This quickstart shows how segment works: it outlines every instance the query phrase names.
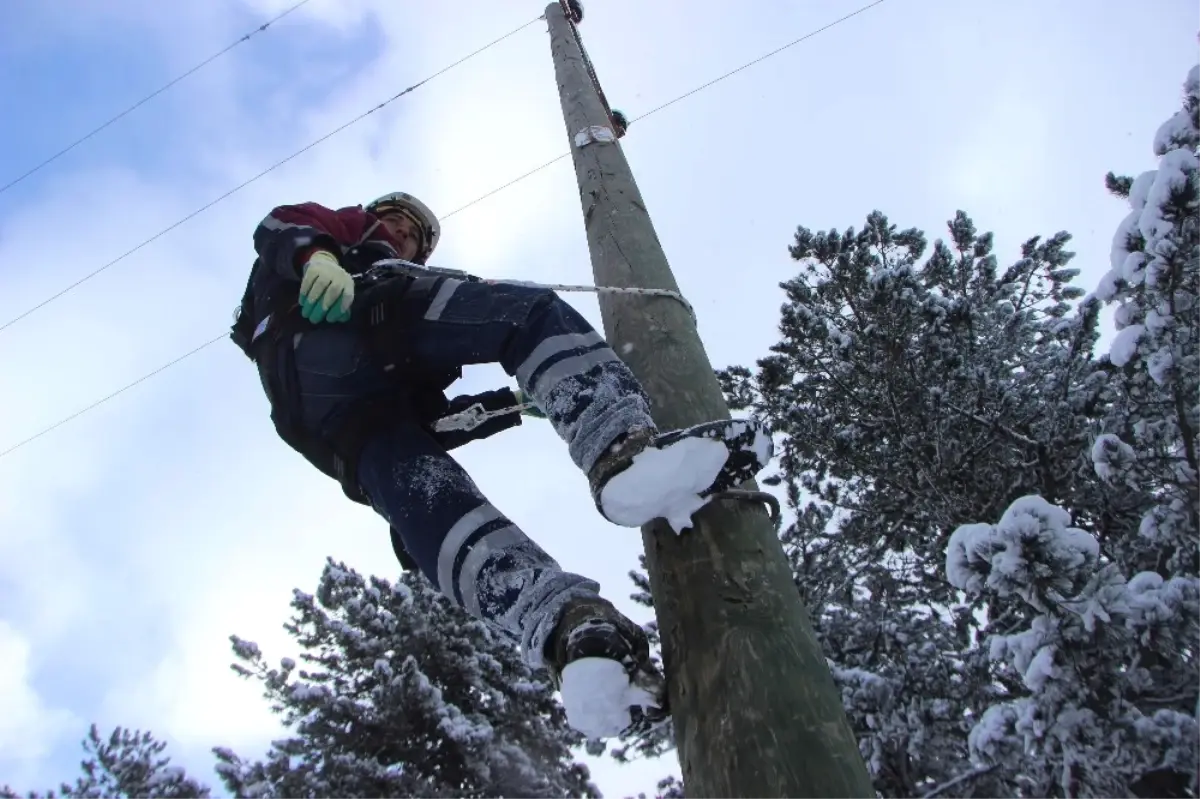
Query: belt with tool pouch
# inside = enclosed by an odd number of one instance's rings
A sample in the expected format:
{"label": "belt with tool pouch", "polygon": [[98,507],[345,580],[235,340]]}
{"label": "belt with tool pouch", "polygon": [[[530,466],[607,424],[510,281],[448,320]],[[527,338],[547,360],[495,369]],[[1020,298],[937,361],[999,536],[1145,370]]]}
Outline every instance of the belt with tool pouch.
{"label": "belt with tool pouch", "polygon": [[[318,327],[301,317],[298,303],[291,297],[286,305],[273,310],[255,328],[249,347],[271,406],[271,418],[280,437],[324,473],[339,481],[346,496],[362,504],[370,504],[357,483],[356,469],[358,457],[368,437],[395,414],[395,403],[388,397],[362,401],[329,440],[310,434],[291,420],[281,380],[294,380],[294,369],[290,363],[283,369],[276,368],[282,349],[278,344],[287,336],[297,337]],[[380,261],[355,277],[356,293],[351,321],[367,334],[371,349],[387,371],[399,368],[412,374],[410,385],[418,387],[413,400],[422,416],[434,425],[447,406],[444,389],[461,377],[461,369],[437,374],[425,373],[415,366],[407,349],[406,322],[412,313],[402,309],[422,306],[447,278],[475,282],[481,279],[458,270],[424,266],[399,259]]]}

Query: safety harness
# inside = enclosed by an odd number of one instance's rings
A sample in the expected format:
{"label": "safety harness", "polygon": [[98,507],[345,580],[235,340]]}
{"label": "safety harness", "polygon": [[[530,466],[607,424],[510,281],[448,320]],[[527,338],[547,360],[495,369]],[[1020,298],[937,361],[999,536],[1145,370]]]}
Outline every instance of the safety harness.
{"label": "safety harness", "polygon": [[[430,420],[434,432],[471,431],[497,417],[520,412],[535,406],[528,402],[490,411],[478,403],[458,412],[447,414],[448,404],[443,391],[461,376],[461,368],[436,375],[421,371],[404,345],[409,340],[405,310],[432,298],[448,277],[468,282],[509,283],[552,290],[631,294],[669,297],[683,304],[695,322],[695,310],[678,291],[652,288],[549,284],[515,280],[485,280],[459,270],[427,266],[399,259],[378,260],[367,270],[354,276],[356,291],[350,324],[363,328],[372,351],[388,371],[399,367],[413,375],[412,384],[424,387],[405,391],[421,418]],[[280,381],[295,381],[294,364],[278,362],[280,358],[294,358],[294,345],[281,346],[288,336],[295,342],[317,326],[302,317],[296,297],[291,293],[269,298],[267,312],[254,328],[253,287],[260,260],[251,273],[231,331],[231,338],[256,366],[271,409],[271,418],[279,437],[322,472],[338,481],[347,497],[358,504],[371,505],[357,480],[358,457],[369,438],[394,420],[396,395],[363,401],[342,416],[340,427],[327,438],[309,433],[292,418],[287,389]],[[396,556],[405,570],[417,568],[394,527],[390,532]],[[774,515],[778,526],[778,503]]]}
{"label": "safety harness", "polygon": [[[406,321],[400,301],[409,308],[432,296],[447,277],[476,281],[480,280],[461,271],[422,266],[405,261],[394,260],[379,263],[354,277],[356,286],[354,308],[350,323],[366,332],[368,345],[387,371],[399,368],[414,374],[413,384],[395,395],[360,401],[357,407],[344,414],[339,428],[328,438],[310,434],[292,418],[291,407],[285,400],[288,393],[281,381],[294,380],[292,363],[280,364],[280,358],[292,358],[294,346],[280,346],[290,336],[295,342],[317,326],[301,317],[298,302],[288,295],[285,301],[271,302],[267,313],[249,335],[246,330],[252,322],[252,274],[230,337],[256,365],[271,408],[271,418],[279,437],[327,475],[339,481],[346,496],[359,504],[370,504],[357,482],[357,458],[368,438],[395,417],[395,400],[402,394],[424,419],[437,420],[447,406],[443,390],[461,376],[461,369],[435,374],[419,369],[407,348]],[[471,429],[455,425],[453,429]]]}

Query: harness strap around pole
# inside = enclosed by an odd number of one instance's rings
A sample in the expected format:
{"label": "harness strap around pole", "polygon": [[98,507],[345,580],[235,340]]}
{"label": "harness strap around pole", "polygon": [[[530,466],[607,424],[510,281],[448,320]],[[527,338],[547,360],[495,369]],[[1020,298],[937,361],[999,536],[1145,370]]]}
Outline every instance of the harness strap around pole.
{"label": "harness strap around pole", "polygon": [[540,283],[531,281],[496,279],[492,279],[484,281],[493,284],[502,283],[561,291],[578,292],[630,294],[653,296],[662,296],[672,298],[684,305],[693,321],[697,322],[696,310],[681,293],[666,289],[631,287],[621,287]]}
{"label": "harness strap around pole", "polygon": [[[697,319],[695,309],[681,293],[673,290],[654,288],[603,286],[549,283],[512,279],[487,279],[474,276],[460,270],[422,265],[401,259],[383,259],[373,263],[372,269],[377,271],[373,274],[383,274],[394,272],[416,276],[426,275],[431,277],[444,276],[475,282],[481,282],[493,285],[503,284],[570,292],[615,293],[668,297],[676,300],[685,306],[694,323]],[[363,278],[369,280],[372,273],[368,272]]]}

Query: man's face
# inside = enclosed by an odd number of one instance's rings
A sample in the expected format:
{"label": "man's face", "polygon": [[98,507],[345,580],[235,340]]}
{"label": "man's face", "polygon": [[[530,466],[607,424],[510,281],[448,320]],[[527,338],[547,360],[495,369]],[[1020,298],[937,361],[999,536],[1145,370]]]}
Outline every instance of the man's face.
{"label": "man's face", "polygon": [[399,258],[412,261],[417,255],[422,242],[422,235],[416,223],[406,215],[396,212],[385,214],[379,217],[380,223],[384,226],[399,245]]}

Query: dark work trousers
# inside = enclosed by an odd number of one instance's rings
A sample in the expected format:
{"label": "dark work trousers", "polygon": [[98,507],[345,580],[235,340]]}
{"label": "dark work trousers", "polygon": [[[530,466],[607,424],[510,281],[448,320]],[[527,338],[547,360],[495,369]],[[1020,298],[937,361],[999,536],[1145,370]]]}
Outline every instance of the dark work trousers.
{"label": "dark work trousers", "polygon": [[[424,575],[452,601],[477,618],[493,623],[520,641],[531,667],[543,666],[543,648],[566,601],[575,596],[596,594],[597,583],[566,571],[483,496],[469,475],[410,413],[398,406],[395,420],[367,441],[358,464],[359,484],[376,511],[392,525]],[[491,284],[446,278],[425,296],[399,299],[407,322],[404,345],[416,364],[436,372],[471,364],[498,363],[538,405],[565,443],[575,464],[585,472],[618,436],[639,427],[653,428],[648,399],[628,368],[585,319],[552,291],[511,284]],[[404,368],[385,370],[354,324],[326,324],[284,343],[293,347],[298,421],[310,432],[328,436],[356,400],[390,394],[406,376]]]}

